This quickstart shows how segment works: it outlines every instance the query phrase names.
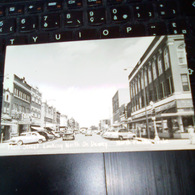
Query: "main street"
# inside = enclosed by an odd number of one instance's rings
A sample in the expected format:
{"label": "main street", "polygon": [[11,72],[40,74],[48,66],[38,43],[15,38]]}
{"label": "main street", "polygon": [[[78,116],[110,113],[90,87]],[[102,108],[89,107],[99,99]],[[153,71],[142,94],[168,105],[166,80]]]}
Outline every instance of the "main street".
{"label": "main street", "polygon": [[46,154],[57,154],[78,153],[83,153],[106,152],[118,152],[137,151],[141,151],[164,150],[176,150],[195,149],[195,144],[190,144],[188,139],[182,140],[161,140],[158,142],[154,142],[153,140],[138,138],[134,140],[121,140],[123,141],[116,140],[112,140],[106,139],[99,135],[93,133],[93,136],[86,136],[82,134],[76,134],[75,140],[64,141],[60,138],[39,144],[38,143],[32,144],[27,144],[19,146],[15,145],[9,145],[9,143],[0,143],[0,156],[13,155],[23,155]]}

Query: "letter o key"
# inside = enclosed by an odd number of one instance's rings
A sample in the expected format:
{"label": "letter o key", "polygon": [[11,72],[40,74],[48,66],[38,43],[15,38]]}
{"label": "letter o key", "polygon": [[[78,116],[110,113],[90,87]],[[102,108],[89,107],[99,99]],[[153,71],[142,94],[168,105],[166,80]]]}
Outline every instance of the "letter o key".
{"label": "letter o key", "polygon": [[104,31],[103,29],[103,34],[104,36],[108,36],[109,34],[109,30],[105,29]]}

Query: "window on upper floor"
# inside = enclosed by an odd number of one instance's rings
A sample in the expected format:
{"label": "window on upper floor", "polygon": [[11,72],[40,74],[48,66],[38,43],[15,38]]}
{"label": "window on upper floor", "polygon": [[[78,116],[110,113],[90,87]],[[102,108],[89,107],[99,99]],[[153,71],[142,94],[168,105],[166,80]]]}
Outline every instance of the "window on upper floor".
{"label": "window on upper floor", "polygon": [[152,64],[153,76],[154,81],[157,77],[156,63],[155,59]]}
{"label": "window on upper floor", "polygon": [[144,78],[145,88],[148,84],[147,71],[145,69],[144,74]]}
{"label": "window on upper floor", "polygon": [[181,74],[181,79],[182,83],[183,91],[189,91],[190,89],[189,84],[188,75],[186,74]]}
{"label": "window on upper floor", "polygon": [[169,55],[168,48],[165,48],[164,51],[164,60],[165,70],[167,70],[170,66],[169,59]]}
{"label": "window on upper floor", "polygon": [[161,55],[159,55],[157,60],[158,64],[158,73],[160,76],[163,72],[162,62],[162,58]]}
{"label": "window on upper floor", "polygon": [[180,65],[187,64],[186,55],[185,48],[185,44],[180,44],[182,45],[178,46],[177,50],[178,60]]}

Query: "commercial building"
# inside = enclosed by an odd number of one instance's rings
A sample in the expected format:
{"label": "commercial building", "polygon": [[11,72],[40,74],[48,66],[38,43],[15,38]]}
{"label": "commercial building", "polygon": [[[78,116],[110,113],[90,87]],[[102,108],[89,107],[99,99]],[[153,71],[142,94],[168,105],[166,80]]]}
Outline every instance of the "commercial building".
{"label": "commercial building", "polygon": [[186,57],[185,44],[183,35],[172,35],[168,36],[155,37],[133,70],[129,75],[129,84],[131,104],[132,109],[131,112],[131,116],[128,118],[129,128],[141,129],[143,135],[148,135],[152,136],[154,133],[153,123],[152,119],[155,117],[156,124],[158,133],[160,137],[168,137],[173,138],[180,132],[187,132],[188,125],[194,125],[194,111],[189,80],[188,69]]}
{"label": "commercial building", "polygon": [[42,94],[39,90],[38,87],[31,87],[31,114],[32,124],[41,125],[41,110],[42,98]]}
{"label": "commercial building", "polygon": [[125,113],[126,115],[125,110],[126,106],[130,101],[130,93],[128,88],[122,88],[118,90],[115,94],[112,99],[113,115],[113,124],[117,124],[118,122],[118,124],[124,121],[125,119]]}
{"label": "commercial building", "polygon": [[46,102],[42,102],[41,115],[41,126],[44,127],[50,128],[54,130],[58,129],[60,125],[60,114],[56,109],[55,107],[51,106]]}
{"label": "commercial building", "polygon": [[100,120],[99,124],[99,128],[102,132],[103,131],[107,130],[111,128],[111,120],[109,119],[102,119],[104,120]]}
{"label": "commercial building", "polygon": [[[13,75],[9,74],[11,75],[7,75],[4,79],[4,92],[3,96],[4,96],[2,107],[2,114],[1,119],[3,120],[5,117],[5,115],[9,115],[9,119],[7,118],[12,124],[17,123],[19,127],[17,133],[19,134],[26,131],[29,131],[29,127],[31,115],[31,86],[26,82],[25,77],[21,78],[14,74]],[[10,134],[12,133],[11,131]]]}

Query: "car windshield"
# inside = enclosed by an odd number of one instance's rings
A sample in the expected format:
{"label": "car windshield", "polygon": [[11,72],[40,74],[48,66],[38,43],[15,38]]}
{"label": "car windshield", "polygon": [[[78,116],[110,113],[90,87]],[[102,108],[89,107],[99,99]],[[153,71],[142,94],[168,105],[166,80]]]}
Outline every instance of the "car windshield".
{"label": "car windshield", "polygon": [[28,134],[23,133],[19,136],[26,136]]}

